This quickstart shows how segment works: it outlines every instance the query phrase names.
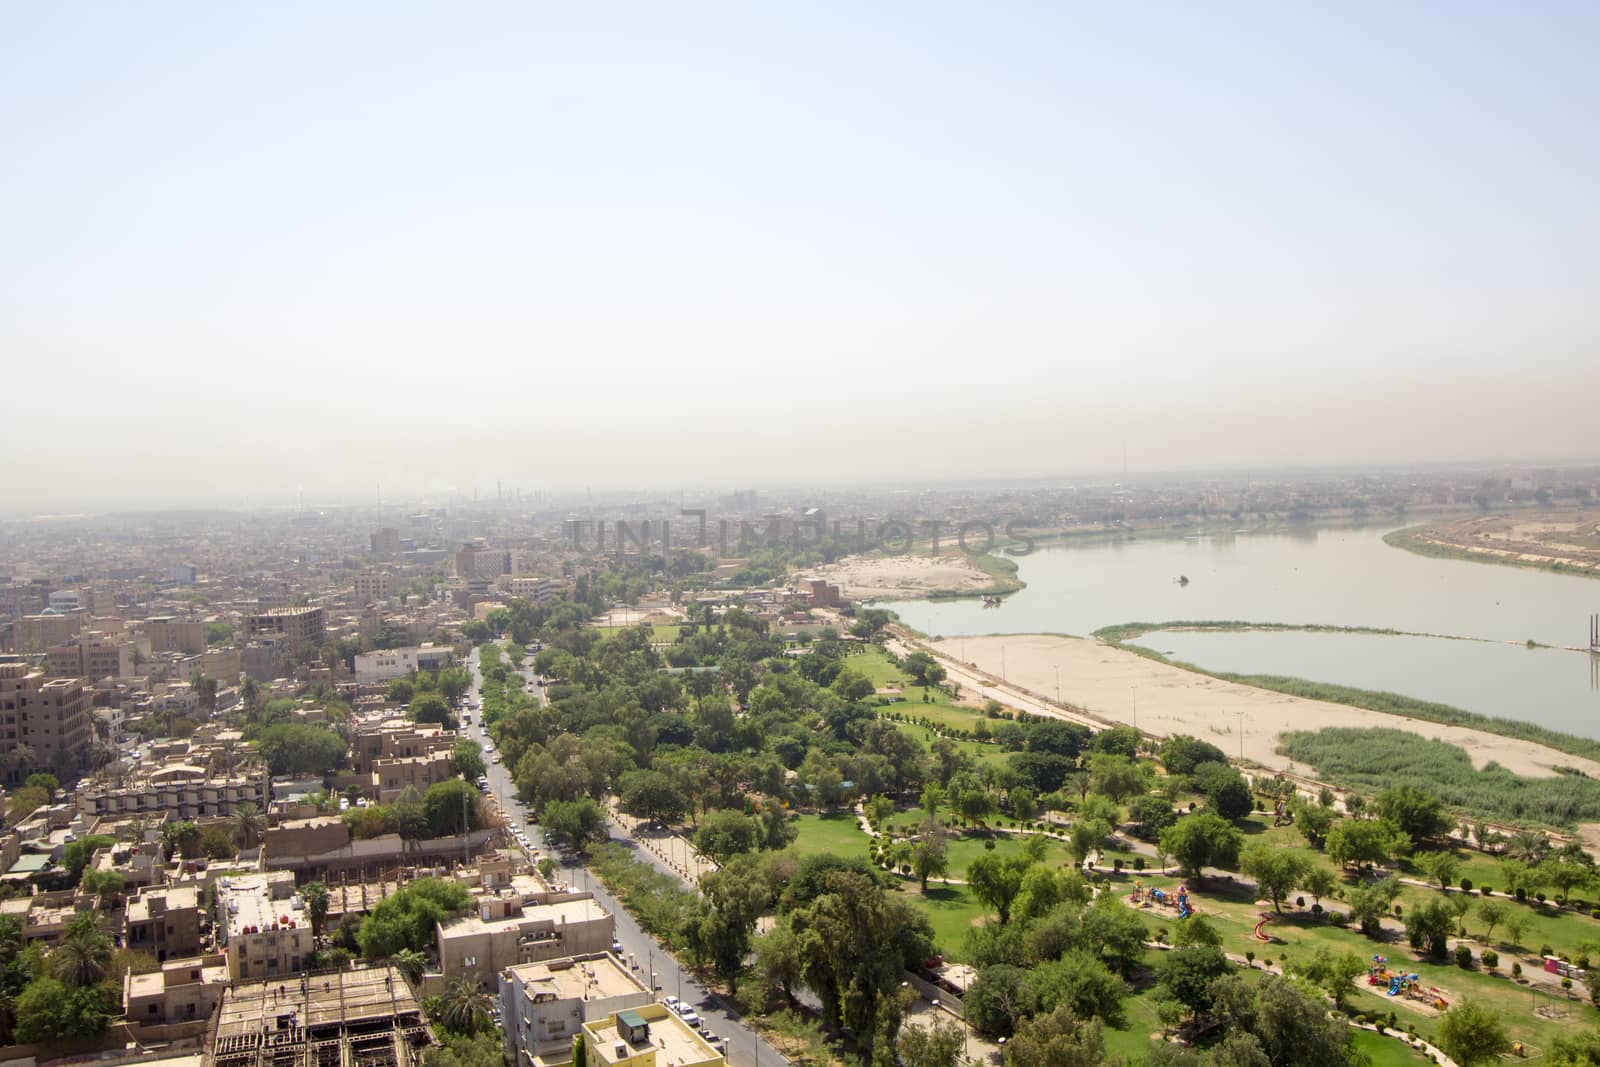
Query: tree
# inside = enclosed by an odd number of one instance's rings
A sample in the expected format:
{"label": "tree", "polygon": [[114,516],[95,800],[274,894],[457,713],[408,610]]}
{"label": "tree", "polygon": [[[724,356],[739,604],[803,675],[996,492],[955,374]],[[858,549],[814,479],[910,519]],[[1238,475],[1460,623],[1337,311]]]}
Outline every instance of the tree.
{"label": "tree", "polygon": [[1163,852],[1175,858],[1189,877],[1200,878],[1205,867],[1234,868],[1244,841],[1242,833],[1224,818],[1212,812],[1203,811],[1183,818],[1160,835],[1160,846]]}
{"label": "tree", "polygon": [[299,893],[306,906],[314,937],[320,937],[330,904],[330,897],[327,889],[322,883],[313,881],[306,884],[300,888]]}
{"label": "tree", "polygon": [[1593,881],[1594,873],[1588,866],[1566,859],[1547,859],[1539,865],[1538,871],[1546,884],[1554,888],[1559,902],[1565,906],[1569,898],[1572,890],[1583,888]]}
{"label": "tree", "polygon": [[1550,851],[1550,842],[1548,836],[1541,832],[1532,830],[1523,830],[1512,835],[1506,840],[1505,854],[1530,866],[1540,864]]}
{"label": "tree", "polygon": [[1448,951],[1448,940],[1455,928],[1456,918],[1454,910],[1443,900],[1436,897],[1424,903],[1408,909],[1405,916],[1405,927],[1409,944],[1437,960],[1444,960]]}
{"label": "tree", "polygon": [[406,678],[396,678],[389,683],[387,694],[387,700],[392,703],[399,704],[409,704],[414,696],[415,690],[412,682]]}
{"label": "tree", "polygon": [[1490,899],[1484,899],[1478,904],[1477,911],[1478,916],[1485,924],[1485,940],[1492,939],[1495,928],[1503,923],[1507,916],[1507,909],[1503,903]]}
{"label": "tree", "polygon": [[803,980],[804,961],[799,940],[786,916],[779,916],[771,928],[754,942],[755,969],[769,994],[781,994],[791,1008],[797,1003],[796,993]]}
{"label": "tree", "polygon": [[1014,816],[1019,820],[1025,823],[1032,821],[1036,815],[1038,808],[1036,794],[1034,790],[1026,786],[1016,786],[1008,791],[1007,797],[1010,803]]}
{"label": "tree", "polygon": [[429,692],[417,695],[410,705],[408,715],[411,720],[420,724],[437,724],[448,730],[455,730],[458,724],[456,719],[444,697],[438,693]]}
{"label": "tree", "polygon": [[486,774],[486,765],[482,755],[481,745],[467,737],[460,737],[452,748],[451,761],[454,770],[466,779],[473,780]]}
{"label": "tree", "polygon": [[1382,931],[1381,919],[1389,912],[1390,906],[1400,893],[1401,885],[1397,879],[1390,877],[1350,890],[1347,900],[1352,920],[1358,924],[1363,934],[1372,938],[1378,937]]}
{"label": "tree", "polygon": [[904,1067],[958,1067],[966,1041],[962,1029],[957,1025],[935,1021],[932,1026],[926,1027],[908,1024],[902,1027],[896,1043],[899,1058]]}
{"label": "tree", "polygon": [[863,701],[872,696],[875,691],[873,683],[863,675],[851,668],[846,667],[839,672],[831,687],[834,693],[843,700],[851,703]]}
{"label": "tree", "polygon": [[235,809],[232,821],[233,825],[233,839],[242,851],[253,849],[259,844],[262,834],[266,827],[266,820],[255,804],[247,801],[239,804]]}
{"label": "tree", "polygon": [[482,827],[479,809],[480,795],[475,787],[460,779],[451,779],[429,786],[423,798],[423,807],[431,837],[441,837],[459,834]]}
{"label": "tree", "polygon": [[704,909],[698,919],[697,938],[707,950],[716,973],[729,983],[730,991],[736,994],[739,976],[751,948],[751,939],[758,921],[770,900],[770,889],[759,862],[754,856],[742,855],[717,871],[704,875],[701,880]]}
{"label": "tree", "polygon": [[270,773],[275,776],[328,776],[343,765],[348,747],[344,739],[331,728],[306,723],[279,723],[265,728],[259,734],[257,744],[260,754],[267,762]]}
{"label": "tree", "polygon": [[1460,871],[1460,864],[1454,855],[1447,851],[1426,853],[1414,860],[1418,868],[1433,882],[1439,885],[1441,891],[1447,891],[1455,881]]}
{"label": "tree", "polygon": [[552,801],[547,804],[540,820],[547,834],[556,843],[565,845],[579,852],[584,852],[590,843],[604,840],[609,836],[604,814],[597,802],[586,796],[573,801]]}
{"label": "tree", "polygon": [[618,782],[618,807],[624,812],[633,816],[665,823],[672,822],[682,818],[689,808],[688,800],[669,776],[658,770],[645,769],[628,771],[621,776]]}
{"label": "tree", "polygon": [[1275,912],[1281,913],[1281,901],[1303,882],[1310,867],[1309,861],[1297,851],[1279,848],[1263,843],[1258,843],[1245,850],[1240,858],[1241,870],[1256,880],[1259,892],[1272,902]]}
{"label": "tree", "polygon": [[1194,1016],[1209,1009],[1212,1002],[1212,983],[1214,979],[1229,972],[1230,965],[1220,949],[1213,946],[1199,946],[1173,950],[1162,958],[1157,967],[1158,985],[1163,992],[1188,1008]]}
{"label": "tree", "polygon": [[1000,925],[1004,926],[1009,921],[1011,905],[1021,889],[1024,875],[1035,861],[1025,855],[1005,857],[986,852],[968,864],[967,880],[975,897],[998,913]]}
{"label": "tree", "polygon": [[1399,785],[1384,791],[1376,800],[1376,808],[1380,818],[1389,820],[1414,841],[1444,836],[1454,827],[1454,820],[1446,811],[1439,797],[1413,785]]}
{"label": "tree", "polygon": [[118,997],[111,983],[103,982],[74,988],[53,977],[41,976],[30,981],[15,1001],[15,1037],[19,1042],[34,1043],[84,1037],[97,1037],[105,1033],[111,1016],[118,1008]]}
{"label": "tree", "polygon": [[[440,1035],[441,1047],[425,1049],[422,1059],[422,1067],[503,1067],[503,1055],[499,1038],[492,1032],[464,1035],[447,1032]],[[578,1054],[571,1062],[578,1064],[586,1062],[580,1047]]]}
{"label": "tree", "polygon": [[428,957],[422,952],[408,948],[396,952],[391,960],[411,985],[415,986],[420,983],[427,967]]}
{"label": "tree", "polygon": [[441,1026],[455,1033],[469,1036],[491,1029],[490,998],[480,990],[476,982],[471,977],[461,976],[450,980],[441,996],[438,1020]]}
{"label": "tree", "polygon": [[1119,803],[1128,798],[1145,792],[1148,788],[1143,767],[1126,756],[1108,753],[1095,753],[1090,759],[1091,788],[1096,792]]}
{"label": "tree", "polygon": [[84,987],[93,985],[107,976],[114,946],[110,938],[100,931],[95,911],[78,912],[68,924],[61,941],[50,955],[51,967],[57,977],[73,986]]}
{"label": "tree", "polygon": [[1446,1054],[1463,1067],[1492,1062],[1509,1049],[1510,1045],[1499,1014],[1470,1001],[1461,1001],[1451,1007],[1440,1022],[1438,1033],[1438,1045]]}
{"label": "tree", "polygon": [[1082,818],[1073,825],[1069,846],[1077,864],[1081,866],[1090,855],[1101,850],[1112,835],[1112,825],[1106,821],[1098,818]]}
{"label": "tree", "polygon": [[1152,795],[1135,797],[1129,807],[1128,818],[1134,825],[1133,834],[1140,839],[1152,842],[1157,840],[1163,831],[1176,823],[1178,817],[1171,803],[1160,797]]}
{"label": "tree", "polygon": [[1366,964],[1361,957],[1351,952],[1336,953],[1329,945],[1319,945],[1310,960],[1300,968],[1302,974],[1329,994],[1338,1008],[1342,1010],[1352,982],[1366,970]]}
{"label": "tree", "polygon": [[455,705],[471,688],[471,675],[462,667],[451,667],[440,671],[438,677],[438,685],[440,693],[450,704]]}
{"label": "tree", "polygon": [[921,686],[936,686],[946,678],[945,668],[927,652],[917,651],[906,657],[902,668],[914,684]]}
{"label": "tree", "polygon": [[1173,735],[1164,741],[1159,751],[1160,758],[1169,774],[1189,776],[1199,764],[1206,763],[1227,764],[1227,756],[1214,744],[1185,735]]}
{"label": "tree", "polygon": [[1019,1021],[1027,1014],[1030,997],[1027,987],[1027,972],[1010,964],[994,964],[982,968],[966,992],[964,1004],[969,1022],[979,1034],[991,1038],[1012,1036]]}
{"label": "tree", "polygon": [[929,879],[946,873],[948,869],[948,848],[946,837],[936,829],[926,829],[913,846],[911,860],[913,871],[918,878],[922,892],[926,892]]}
{"label": "tree", "polygon": [[1410,851],[1410,838],[1393,823],[1386,819],[1373,820],[1342,820],[1333,826],[1325,843],[1325,852],[1331,860],[1344,868],[1353,864],[1366,867],[1379,864]]}
{"label": "tree", "polygon": [[465,911],[471,905],[467,889],[458,883],[429,877],[415,880],[378,903],[358,928],[356,940],[364,956],[370,959],[390,958],[403,949],[425,952],[435,943],[435,926]]}
{"label": "tree", "polygon": [[1077,1017],[1098,1019],[1117,1027],[1123,1023],[1122,1003],[1127,991],[1121,979],[1092,953],[1085,949],[1071,949],[1058,959],[1041,963],[1028,973],[1026,983],[1035,1013],[1048,1013],[1063,1005],[1069,1007]]}
{"label": "tree", "polygon": [[1067,1006],[1061,1006],[1051,1013],[1024,1021],[1005,1049],[1005,1067],[1096,1067],[1107,1062],[1102,1026],[1096,1021],[1081,1022]]}
{"label": "tree", "polygon": [[696,848],[722,865],[736,855],[755,851],[759,847],[761,835],[759,826],[754,819],[730,809],[719,809],[704,819],[695,834]]}
{"label": "tree", "polygon": [[1288,807],[1296,829],[1313,848],[1320,850],[1324,848],[1328,834],[1335,820],[1334,814],[1329,806],[1308,803],[1302,798],[1296,797]]}
{"label": "tree", "polygon": [[1313,862],[1308,862],[1306,871],[1300,882],[1300,887],[1312,895],[1314,904],[1333,893],[1337,885],[1336,876],[1329,869]]}

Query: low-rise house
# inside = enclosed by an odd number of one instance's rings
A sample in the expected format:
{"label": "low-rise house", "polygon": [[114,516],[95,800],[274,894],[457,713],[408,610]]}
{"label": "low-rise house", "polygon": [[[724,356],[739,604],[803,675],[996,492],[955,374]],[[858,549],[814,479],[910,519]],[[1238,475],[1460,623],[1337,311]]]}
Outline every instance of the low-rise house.
{"label": "low-rise house", "polygon": [[527,907],[514,895],[478,898],[479,913],[438,926],[437,935],[441,971],[447,978],[470,977],[482,988],[494,988],[501,970],[516,965],[606,952],[614,940],[614,918],[590,897]]}
{"label": "low-rise house", "polygon": [[585,1067],[711,1067],[725,1062],[724,1056],[679,1017],[660,1003],[613,1013],[604,1019],[585,1023]]}
{"label": "low-rise house", "polygon": [[228,968],[223,955],[196,956],[169,960],[157,971],[140,974],[129,973],[124,979],[124,998],[125,1014],[129,1023],[144,1026],[170,1025],[208,1019],[219,1005],[230,982]]}
{"label": "low-rise house", "polygon": [[499,993],[505,1046],[515,1062],[523,1067],[538,1067],[569,1062],[573,1038],[586,1022],[600,1021],[617,1012],[645,1006],[653,1000],[652,994],[613,955],[597,954],[508,967],[500,972]]}

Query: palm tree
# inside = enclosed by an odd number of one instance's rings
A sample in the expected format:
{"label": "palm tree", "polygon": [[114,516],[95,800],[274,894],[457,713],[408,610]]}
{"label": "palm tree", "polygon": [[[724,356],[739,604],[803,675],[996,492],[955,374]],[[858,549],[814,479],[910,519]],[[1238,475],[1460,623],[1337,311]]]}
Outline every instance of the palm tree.
{"label": "palm tree", "polygon": [[394,954],[392,961],[406,979],[413,985],[420,982],[427,965],[427,957],[421,952],[407,948]]}
{"label": "palm tree", "polygon": [[320,936],[329,907],[329,893],[326,887],[319,882],[310,882],[300,888],[300,896],[305,903],[311,921],[314,938]]}
{"label": "palm tree", "polygon": [[1550,840],[1541,832],[1530,830],[1523,830],[1511,836],[1506,845],[1505,853],[1533,866],[1543,861],[1550,849]]}
{"label": "palm tree", "polygon": [[78,914],[69,924],[61,941],[49,958],[58,978],[76,987],[88,987],[106,976],[110,969],[113,947],[111,939],[100,931],[94,913],[85,911]]}
{"label": "palm tree", "polygon": [[489,999],[471,978],[462,975],[450,981],[441,997],[440,1022],[447,1030],[469,1035],[488,1029],[490,1020]]}
{"label": "palm tree", "polygon": [[255,804],[250,802],[243,802],[236,807],[233,819],[233,837],[242,850],[254,848],[259,842],[262,833],[266,826],[264,818]]}

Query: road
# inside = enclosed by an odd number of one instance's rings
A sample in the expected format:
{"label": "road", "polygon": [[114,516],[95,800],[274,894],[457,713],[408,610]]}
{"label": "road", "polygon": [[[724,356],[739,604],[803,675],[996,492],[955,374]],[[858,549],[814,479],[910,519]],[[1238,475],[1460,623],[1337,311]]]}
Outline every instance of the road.
{"label": "road", "polygon": [[[632,918],[585,866],[569,855],[564,860],[563,878],[569,884],[592,892],[596,900],[614,916],[616,940],[621,944],[625,963],[636,958],[641,981],[654,971],[660,996],[672,995],[690,1003],[714,1033],[726,1039],[728,1062],[736,1067],[786,1064],[786,1060],[772,1047],[722,1007],[721,998],[714,997]],[[535,855],[543,855],[546,846],[539,826],[527,819],[525,807],[518,801],[511,775],[502,764],[489,762],[486,773],[490,789],[512,826],[524,830]],[[627,838],[621,830],[614,827],[613,839],[631,851],[636,858],[673,877],[677,876],[660,859]],[[478,648],[474,648],[467,663],[473,680],[468,695],[469,706],[479,703],[481,678]],[[474,723],[464,731],[487,748],[491,743],[482,725],[481,708],[473,712]]]}

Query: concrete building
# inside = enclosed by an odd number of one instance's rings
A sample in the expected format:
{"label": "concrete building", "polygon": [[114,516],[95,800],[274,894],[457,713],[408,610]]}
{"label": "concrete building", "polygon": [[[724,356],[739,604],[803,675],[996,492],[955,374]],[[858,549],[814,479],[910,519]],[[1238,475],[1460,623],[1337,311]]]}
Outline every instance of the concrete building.
{"label": "concrete building", "polygon": [[502,592],[511,597],[538,602],[547,602],[558,594],[563,587],[563,583],[553,578],[534,576],[517,576],[505,575],[496,580],[496,585]]}
{"label": "concrete building", "polygon": [[369,776],[381,762],[451,752],[458,735],[435,724],[420,724],[397,718],[359,723],[355,726],[351,743],[351,769],[354,775]]}
{"label": "concrete building", "polygon": [[353,594],[356,599],[364,603],[387,599],[393,595],[395,579],[390,574],[379,571],[369,571],[356,575],[353,581]]}
{"label": "concrete building", "polygon": [[450,780],[454,775],[450,750],[439,750],[422,755],[374,760],[371,778],[371,791],[381,805],[392,803],[408,786],[424,794],[431,785]]}
{"label": "concrete building", "polygon": [[726,1062],[725,1058],[704,1039],[662,1004],[652,1004],[614,1013],[605,1019],[585,1023],[585,1067],[708,1067]]}
{"label": "concrete building", "polygon": [[82,783],[76,797],[79,811],[89,816],[118,817],[172,813],[185,820],[232,815],[242,803],[249,802],[261,811],[267,811],[269,800],[269,780],[264,765],[256,764],[240,768],[231,775],[211,775],[204,767],[185,763],[176,763],[118,783],[99,779]]}
{"label": "concrete building", "polygon": [[494,988],[500,972],[507,967],[561,958],[606,953],[614,939],[614,918],[591,898],[525,907],[516,898],[479,898],[480,913],[439,926],[437,932],[441,969],[446,977],[468,976],[484,988]]}
{"label": "concrete building", "polygon": [[30,765],[12,767],[11,776],[19,780],[32,770],[48,768],[55,764],[58,752],[65,752],[70,760],[69,766],[81,769],[86,763],[93,729],[88,697],[80,680],[70,678],[46,679],[42,672],[31,670],[26,663],[0,663],[0,758],[24,750],[32,753]]}
{"label": "concrete building", "polygon": [[50,647],[46,654],[46,670],[53,677],[74,677],[96,682],[106,678],[126,678],[134,676],[142,652],[137,643],[102,634],[86,633],[64,643]]}
{"label": "concrete building", "polygon": [[438,1044],[404,976],[392,964],[238,983],[224,994],[201,1067],[420,1067],[423,1051]]}
{"label": "concrete building", "polygon": [[406,676],[417,670],[437,671],[449,666],[453,657],[452,650],[447,646],[422,645],[415,647],[391,649],[358,654],[354,658],[354,671],[358,683],[374,683]]}
{"label": "concrete building", "polygon": [[229,984],[228,970],[223,955],[201,956],[197,954],[189,958],[168,960],[158,971],[141,974],[130,973],[124,977],[124,1002],[128,1023],[144,1026],[168,1025],[209,1019],[222,999]]}
{"label": "concrete building", "polygon": [[307,644],[320,645],[325,635],[325,611],[319,607],[302,607],[275,609],[245,616],[245,636],[247,640],[274,639],[288,642],[293,646]]}
{"label": "concrete building", "polygon": [[146,888],[128,901],[124,918],[124,942],[128,948],[151,952],[159,961],[199,955],[201,948],[200,929],[202,908],[197,887],[187,885]]}
{"label": "concrete building", "polygon": [[78,635],[82,631],[84,616],[80,613],[44,613],[37,615],[24,616],[13,623],[12,644],[14,650],[21,653],[41,653],[53,645],[60,644]]}
{"label": "concrete building", "polygon": [[226,949],[229,977],[235,981],[266,978],[279,980],[298,974],[313,948],[311,923],[303,902],[294,892],[295,880],[290,872],[223,877],[217,881],[217,928],[219,940]]}
{"label": "concrete building", "polygon": [[514,572],[512,553],[502,549],[491,549],[480,545],[468,544],[462,546],[456,553],[455,560],[457,577],[469,579],[491,580]]}
{"label": "concrete building", "polygon": [[652,994],[612,955],[602,954],[507,967],[500,974],[499,989],[505,1045],[518,1067],[541,1067],[569,1062],[573,1037],[586,1022],[597,1022],[625,1009],[642,1007],[652,1002]]}
{"label": "concrete building", "polygon": [[382,558],[392,558],[400,552],[400,538],[399,533],[395,528],[385,527],[373,531],[370,536],[370,550],[372,555]]}
{"label": "concrete building", "polygon": [[149,642],[152,655],[174,652],[197,654],[206,653],[208,645],[207,623],[200,621],[181,621],[171,617],[155,617],[144,620],[142,627],[145,637]]}

